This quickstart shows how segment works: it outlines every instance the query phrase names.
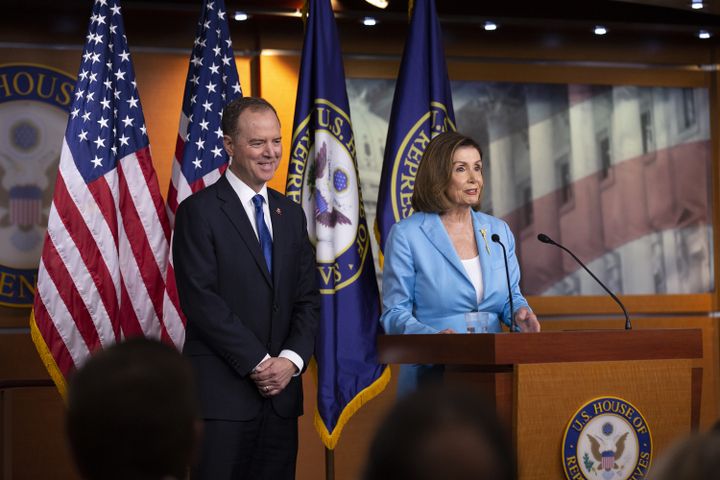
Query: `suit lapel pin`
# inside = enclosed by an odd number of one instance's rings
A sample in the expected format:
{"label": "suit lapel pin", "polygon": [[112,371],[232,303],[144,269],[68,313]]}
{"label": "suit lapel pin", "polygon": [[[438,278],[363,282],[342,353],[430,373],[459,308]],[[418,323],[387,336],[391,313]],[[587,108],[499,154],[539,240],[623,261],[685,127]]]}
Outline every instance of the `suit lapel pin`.
{"label": "suit lapel pin", "polygon": [[277,208],[276,207],[275,212],[277,215],[282,215],[282,211],[281,208]]}

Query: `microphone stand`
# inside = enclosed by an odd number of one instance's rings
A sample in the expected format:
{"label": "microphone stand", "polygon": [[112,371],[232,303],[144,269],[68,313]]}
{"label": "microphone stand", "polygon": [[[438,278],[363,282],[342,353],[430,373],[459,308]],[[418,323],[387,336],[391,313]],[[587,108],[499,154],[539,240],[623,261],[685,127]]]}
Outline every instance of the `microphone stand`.
{"label": "microphone stand", "polygon": [[502,247],[504,260],[505,269],[509,300],[510,310],[511,323],[510,332],[517,332],[517,327],[514,314],[514,310],[512,290],[511,286],[506,248],[500,240],[499,235],[494,234],[490,237],[492,241],[499,244]]}
{"label": "microphone stand", "polygon": [[571,251],[562,245],[556,242],[546,235],[541,233],[536,238],[543,243],[554,245],[560,248],[572,256],[575,261],[582,266],[599,285],[609,294],[620,307],[624,314],[626,322],[625,323],[625,330],[631,330],[632,328],[630,318],[626,309],[623,304],[615,294],[609,290],[603,282],[599,280],[581,260]]}

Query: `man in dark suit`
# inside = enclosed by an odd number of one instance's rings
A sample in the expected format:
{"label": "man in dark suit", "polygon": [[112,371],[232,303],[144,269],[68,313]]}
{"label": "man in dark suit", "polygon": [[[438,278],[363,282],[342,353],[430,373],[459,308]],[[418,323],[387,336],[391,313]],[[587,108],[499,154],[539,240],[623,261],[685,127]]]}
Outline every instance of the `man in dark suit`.
{"label": "man in dark suit", "polygon": [[244,96],[228,104],[223,113],[224,146],[231,160],[227,173],[214,184],[198,192],[182,202],[177,212],[173,248],[175,271],[182,309],[187,318],[186,339],[183,351],[195,368],[204,424],[204,438],[199,464],[193,471],[193,478],[218,480],[229,479],[294,479],[297,450],[297,417],[302,414],[302,384],[300,376],[312,355],[319,314],[319,294],[316,286],[314,253],[308,238],[305,216],[301,207],[266,185],[278,167],[282,151],[279,119],[273,107],[266,100]]}

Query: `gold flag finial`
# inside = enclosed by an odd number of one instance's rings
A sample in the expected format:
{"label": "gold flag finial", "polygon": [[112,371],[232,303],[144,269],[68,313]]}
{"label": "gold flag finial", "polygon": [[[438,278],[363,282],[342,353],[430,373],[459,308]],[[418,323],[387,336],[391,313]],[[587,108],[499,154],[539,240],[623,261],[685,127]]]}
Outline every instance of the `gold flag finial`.
{"label": "gold flag finial", "polygon": [[305,30],[307,22],[307,18],[309,13],[310,4],[309,6],[309,0],[305,0],[302,7],[301,11],[301,15],[303,23],[303,29]]}

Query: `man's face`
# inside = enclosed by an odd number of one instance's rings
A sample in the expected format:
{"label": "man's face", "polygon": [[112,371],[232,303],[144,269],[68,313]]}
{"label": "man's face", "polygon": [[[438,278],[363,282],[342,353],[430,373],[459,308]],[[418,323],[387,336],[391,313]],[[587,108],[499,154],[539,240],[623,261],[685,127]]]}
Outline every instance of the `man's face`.
{"label": "man's face", "polygon": [[278,167],[282,151],[280,125],[275,113],[270,109],[256,110],[245,109],[238,118],[237,128],[233,136],[224,135],[224,147],[231,159],[230,170],[257,193],[269,179],[271,179]]}

